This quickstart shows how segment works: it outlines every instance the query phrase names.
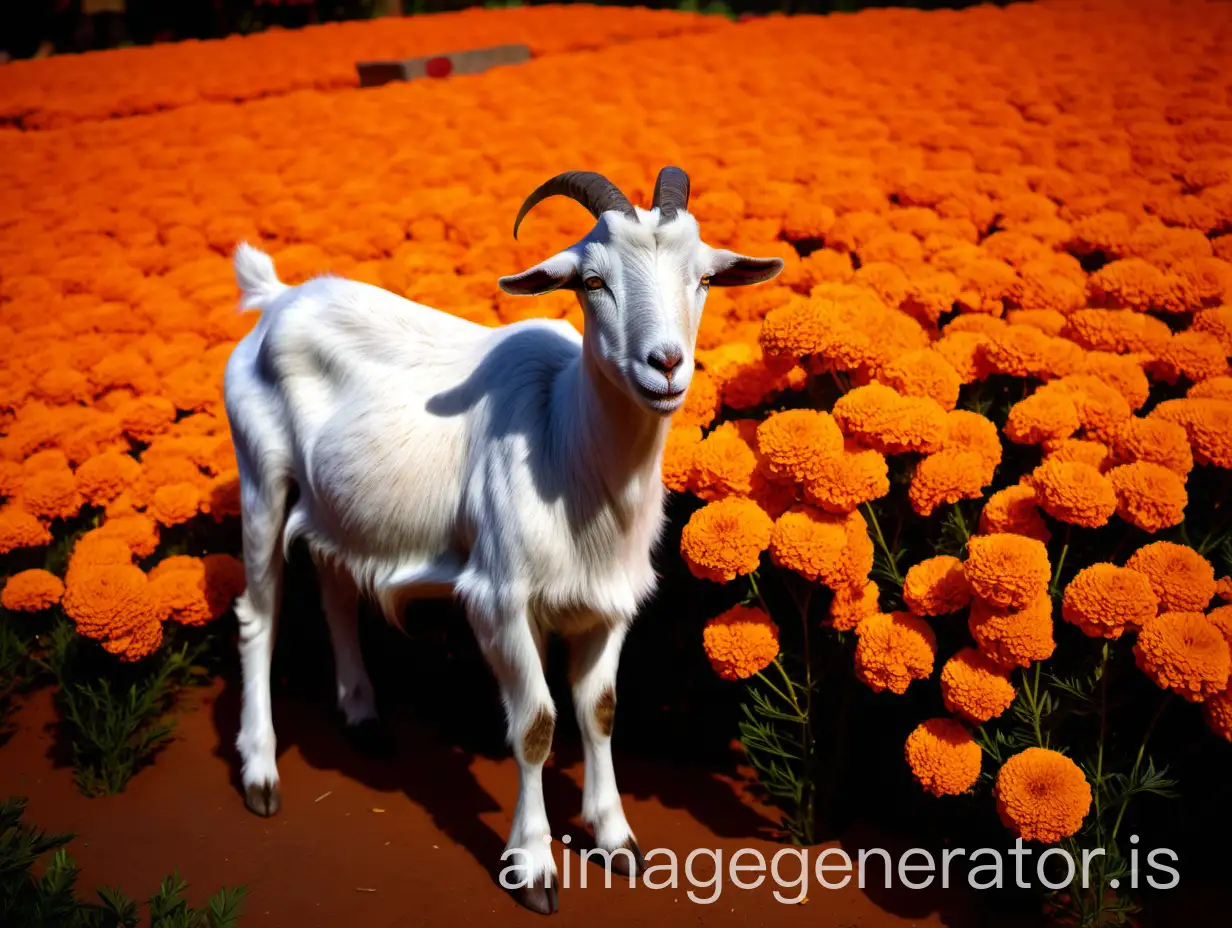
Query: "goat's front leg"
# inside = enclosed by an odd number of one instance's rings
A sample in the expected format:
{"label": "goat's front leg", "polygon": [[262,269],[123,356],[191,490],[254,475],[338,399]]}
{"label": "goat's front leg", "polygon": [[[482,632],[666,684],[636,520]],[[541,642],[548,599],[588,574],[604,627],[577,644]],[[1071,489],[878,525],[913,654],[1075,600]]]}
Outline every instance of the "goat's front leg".
{"label": "goat's front leg", "polygon": [[570,672],[575,709],[583,741],[585,767],[582,818],[593,830],[597,846],[606,852],[610,868],[615,872],[626,875],[644,872],[645,862],[635,837],[626,819],[616,781],[611,751],[611,740],[616,706],[615,687],[620,654],[627,630],[627,625],[609,626],[604,624],[570,640]]}
{"label": "goat's front leg", "polygon": [[543,765],[550,754],[555,722],[555,710],[544,673],[545,643],[524,610],[488,617],[472,616],[471,623],[482,650],[498,680],[507,716],[508,736],[519,767],[519,787],[511,832],[502,860],[503,886],[519,889],[524,906],[542,914],[553,914],[557,909],[556,865],[552,855],[551,832],[545,807],[542,782]]}

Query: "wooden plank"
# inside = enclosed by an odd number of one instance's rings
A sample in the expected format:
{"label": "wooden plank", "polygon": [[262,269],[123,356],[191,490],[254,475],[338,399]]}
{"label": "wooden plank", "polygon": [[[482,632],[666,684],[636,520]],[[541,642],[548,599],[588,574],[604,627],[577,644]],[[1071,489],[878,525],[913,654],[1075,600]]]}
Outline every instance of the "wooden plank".
{"label": "wooden plank", "polygon": [[532,57],[528,45],[510,44],[485,48],[453,51],[434,55],[398,60],[382,60],[358,62],[357,67],[361,87],[371,87],[395,81],[406,81],[424,78],[433,78],[480,73],[494,67],[524,63]]}

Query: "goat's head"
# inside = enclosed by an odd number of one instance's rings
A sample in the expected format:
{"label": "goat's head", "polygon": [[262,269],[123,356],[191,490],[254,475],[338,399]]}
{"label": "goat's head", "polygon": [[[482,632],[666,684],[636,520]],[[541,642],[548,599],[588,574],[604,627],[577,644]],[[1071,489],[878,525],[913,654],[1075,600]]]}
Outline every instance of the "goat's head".
{"label": "goat's head", "polygon": [[522,273],[499,279],[502,290],[515,295],[536,295],[563,288],[576,291],[584,312],[587,339],[605,376],[649,411],[664,415],[674,412],[682,403],[694,369],[694,345],[703,307],[709,287],[754,284],[774,278],[784,266],[781,258],[754,258],[707,246],[701,239],[697,221],[688,211],[689,179],[681,169],[667,166],[658,175],[651,210],[636,208],[606,177],[590,172],[567,172],[547,181],[528,197],[515,220],[514,236],[528,211],[547,197],[562,195],[579,201],[598,221],[592,230],[576,244]]}

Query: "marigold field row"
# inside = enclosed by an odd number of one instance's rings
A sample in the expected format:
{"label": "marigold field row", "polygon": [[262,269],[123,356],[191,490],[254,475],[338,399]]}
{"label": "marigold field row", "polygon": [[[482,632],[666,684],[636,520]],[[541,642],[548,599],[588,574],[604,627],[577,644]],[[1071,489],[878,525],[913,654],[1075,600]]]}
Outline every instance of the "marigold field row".
{"label": "marigold field row", "polygon": [[0,70],[0,123],[31,129],[57,128],[76,123],[162,111],[202,101],[239,101],[303,90],[340,90],[358,87],[357,62],[402,59],[512,43],[527,45],[535,56],[592,50],[631,40],[721,29],[728,22],[718,17],[675,11],[568,4],[494,10],[468,9],[454,13],[331,23],[290,31],[275,30],[217,40],[181,42],[15,62]]}

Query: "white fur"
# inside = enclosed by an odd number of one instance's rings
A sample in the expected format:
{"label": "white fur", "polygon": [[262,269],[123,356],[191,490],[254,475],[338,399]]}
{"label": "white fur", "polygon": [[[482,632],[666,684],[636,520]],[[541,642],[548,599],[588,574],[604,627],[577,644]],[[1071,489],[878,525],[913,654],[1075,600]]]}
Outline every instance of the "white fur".
{"label": "white fur", "polygon": [[[369,595],[396,621],[415,597],[456,595],[500,683],[521,780],[509,847],[527,850],[534,877],[554,878],[541,785],[542,760],[525,756],[523,737],[540,713],[556,714],[542,670],[546,636],[555,631],[571,638],[574,698],[585,744],[584,816],[602,847],[612,851],[631,837],[612,769],[609,738],[595,722],[595,703],[614,686],[621,645],[629,624],[656,584],[651,555],[662,526],[661,456],[671,412],[680,405],[692,372],[694,341],[710,274],[720,283],[749,283],[748,259],[704,246],[688,213],[660,225],[658,211],[638,211],[636,219],[607,212],[583,241],[526,272],[500,281],[510,293],[540,293],[563,286],[576,288],[586,316],[585,339],[565,322],[533,320],[498,328],[479,326],[361,283],[325,276],[291,288],[279,282],[269,257],[245,244],[236,249],[235,268],[246,306],[264,310],[256,328],[236,346],[225,373],[225,398],[240,470],[247,589],[237,604],[244,689],[239,747],[245,787],[278,787],[268,674],[286,550],[296,538],[304,538],[322,574],[323,601],[336,653],[339,702],[350,724],[374,717],[375,708],[356,633],[357,595]],[[653,362],[656,351],[681,357],[670,376]],[[782,265],[762,262],[752,278],[769,279]],[[589,290],[582,281],[597,275],[604,287]],[[293,486],[299,498],[287,511]],[[718,279],[743,270],[741,279]]]}

